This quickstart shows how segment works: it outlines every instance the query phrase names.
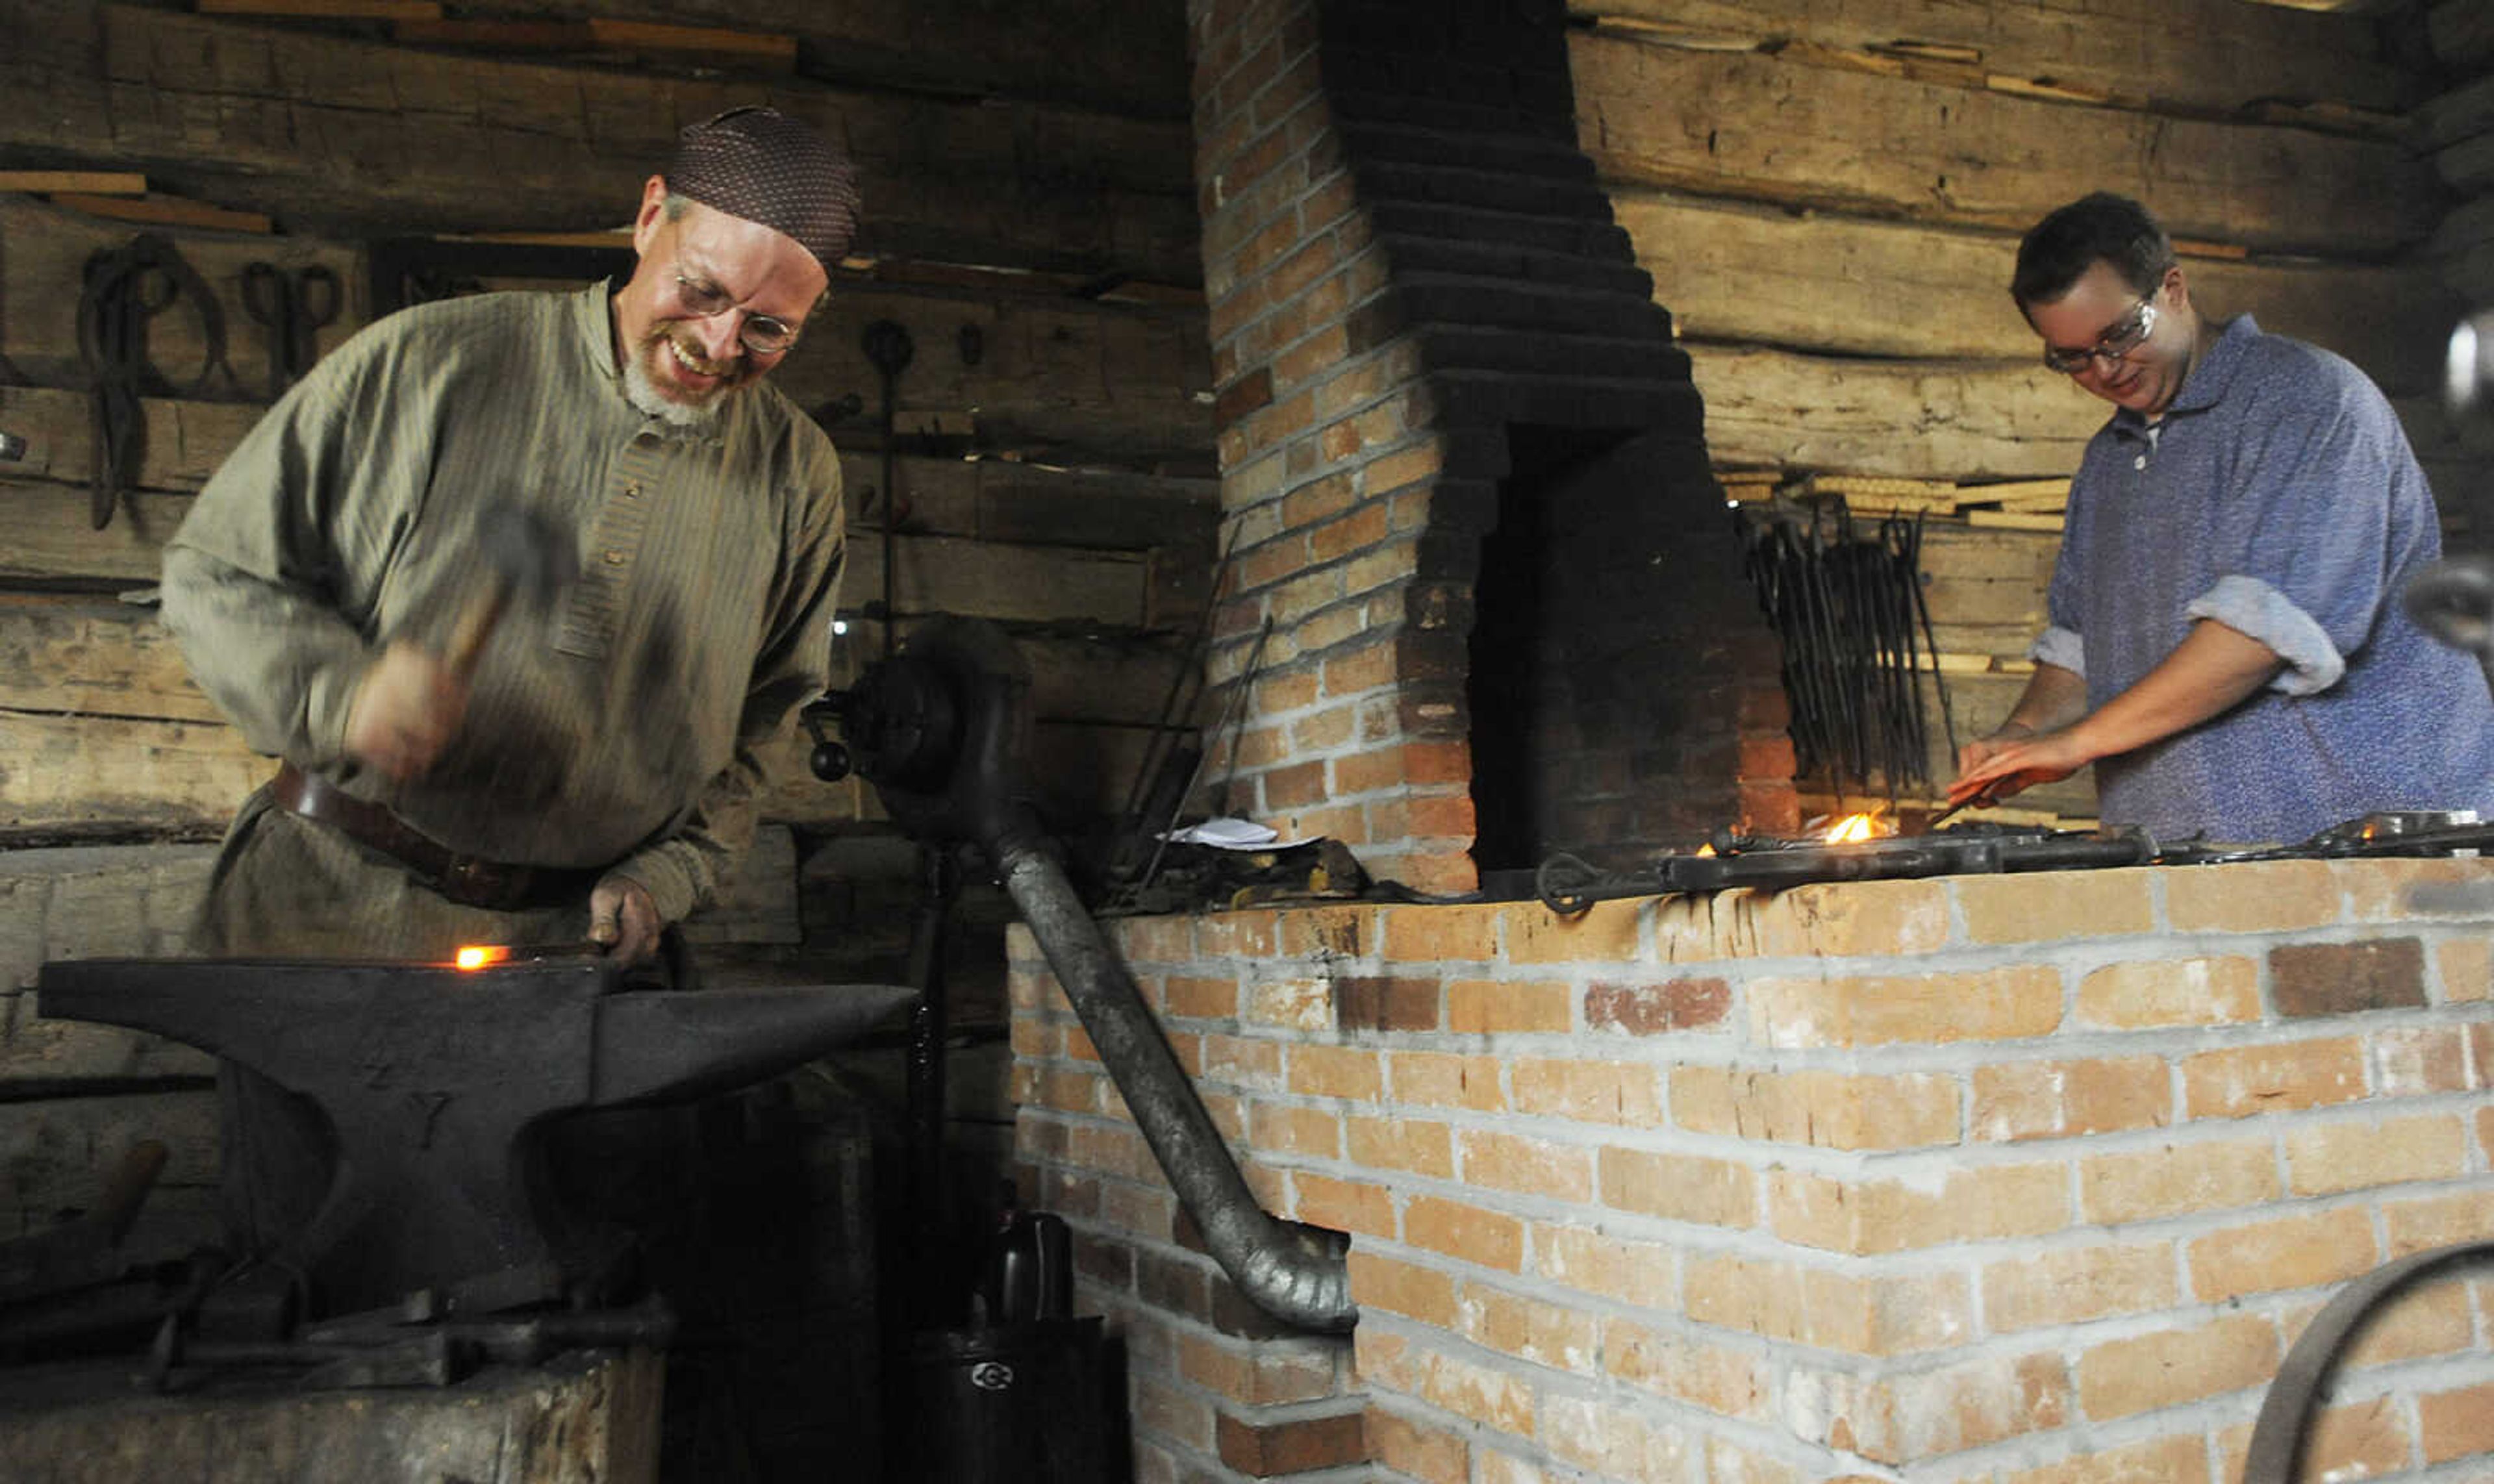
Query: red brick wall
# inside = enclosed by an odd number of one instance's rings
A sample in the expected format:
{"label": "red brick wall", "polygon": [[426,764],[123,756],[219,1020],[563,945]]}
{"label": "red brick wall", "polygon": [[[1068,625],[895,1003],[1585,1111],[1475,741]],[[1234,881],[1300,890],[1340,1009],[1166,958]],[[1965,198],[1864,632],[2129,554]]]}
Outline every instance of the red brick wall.
{"label": "red brick wall", "polygon": [[[1570,534],[1607,552],[1645,551],[1611,587],[1619,614],[1644,618],[1675,662],[1647,679],[1649,692],[1683,696],[1658,740],[1645,713],[1639,751],[1592,727],[1565,689],[1544,730],[1550,776],[1534,795],[1542,845],[1585,844],[1584,830],[1641,844],[1691,823],[1790,828],[1794,806],[1770,638],[1746,594],[1723,581],[1740,560],[1703,454],[1698,402],[1667,322],[1576,145],[1559,7],[1293,0],[1199,0],[1193,12],[1197,160],[1230,569],[1209,668],[1215,685],[1249,684],[1236,734],[1213,740],[1208,804],[1350,844],[1371,872],[1433,891],[1476,885],[1475,788],[1475,761],[1471,673],[1477,578],[1485,560],[1549,561],[1565,575],[1586,575],[1574,557],[1542,555],[1497,527],[1503,488],[1547,477],[1512,428],[1569,430],[1638,447],[1652,478],[1621,487],[1616,519],[1571,519]],[[1665,822],[1661,804],[1686,796],[1687,819]],[[1618,769],[1647,771],[1625,792]]]}
{"label": "red brick wall", "polygon": [[[1019,1149],[1032,1184],[1076,1226],[1084,1305],[1132,1336],[1141,1484],[1264,1478],[1327,1465],[1326,1481],[1670,1481],[1686,1484],[1872,1478],[2068,1484],[2237,1478],[2253,1414],[2288,1346],[2341,1283],[2398,1255],[2494,1233],[2494,863],[2307,862],[1866,884],[1613,902],[1567,922],[1536,905],[1342,908],[1125,922],[1115,937],[1270,1210],[1353,1234],[1350,1270],[1362,1319],[1351,1343],[1275,1335],[1193,1246],[1110,1082],[1025,938],[1014,950]],[[2493,1278],[2481,1272],[2421,1287],[2359,1345],[2325,1418],[2309,1478],[2494,1461]],[[1355,1413],[1364,1466],[1346,1462]]]}

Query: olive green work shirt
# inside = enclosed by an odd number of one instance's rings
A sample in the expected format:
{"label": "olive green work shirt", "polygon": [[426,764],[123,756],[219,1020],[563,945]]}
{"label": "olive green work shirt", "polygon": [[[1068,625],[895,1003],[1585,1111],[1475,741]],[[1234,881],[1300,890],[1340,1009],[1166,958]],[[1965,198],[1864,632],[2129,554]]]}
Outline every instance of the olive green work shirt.
{"label": "olive green work shirt", "polygon": [[[453,850],[517,864],[604,868],[641,884],[669,922],[711,898],[729,858],[748,844],[764,778],[758,756],[827,679],[829,630],[844,551],[840,469],[829,438],[768,382],[738,389],[710,428],[679,429],[631,406],[615,361],[607,285],[572,293],[498,293],[426,304],[381,319],[328,356],[264,416],[202,490],[164,560],[164,615],[197,680],[257,750],[327,776]],[[579,577],[550,604],[513,603],[480,654],[462,731],[430,772],[403,784],[355,766],[342,750],[349,706],[360,675],[391,639],[406,635],[439,648],[490,580],[471,540],[483,512],[503,501],[529,508],[576,541]],[[282,813],[269,820],[268,911],[371,915],[379,901],[349,911],[352,884],[291,881],[312,861],[348,859],[343,840],[280,842],[317,828]],[[246,885],[255,812],[266,813],[263,790],[237,820],[218,886]],[[409,953],[409,943],[372,943],[374,953]],[[330,936],[301,923],[307,944]]]}

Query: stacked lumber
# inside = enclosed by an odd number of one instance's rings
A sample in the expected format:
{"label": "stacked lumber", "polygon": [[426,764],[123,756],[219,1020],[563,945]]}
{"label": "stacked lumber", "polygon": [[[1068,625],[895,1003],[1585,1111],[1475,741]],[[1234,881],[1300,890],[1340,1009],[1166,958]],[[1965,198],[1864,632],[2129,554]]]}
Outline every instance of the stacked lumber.
{"label": "stacked lumber", "polygon": [[1839,506],[1856,514],[1956,519],[1970,527],[2060,531],[2070,482],[2067,478],[1969,482],[1840,472],[1762,470],[1718,470],[1718,477],[1733,504],[1795,503]]}

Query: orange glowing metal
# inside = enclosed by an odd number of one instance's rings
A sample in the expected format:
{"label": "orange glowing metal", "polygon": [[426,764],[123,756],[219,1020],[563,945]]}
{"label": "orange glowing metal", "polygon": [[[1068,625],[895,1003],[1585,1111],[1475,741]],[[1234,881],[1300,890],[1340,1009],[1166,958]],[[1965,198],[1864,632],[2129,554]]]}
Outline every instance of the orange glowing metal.
{"label": "orange glowing metal", "polygon": [[1868,840],[1886,832],[1879,829],[1876,815],[1870,813],[1857,813],[1846,816],[1828,828],[1823,837],[1826,843],[1848,843]]}
{"label": "orange glowing metal", "polygon": [[457,967],[464,970],[472,970],[506,961],[510,955],[509,948],[497,946],[464,946],[457,950],[454,961]]}

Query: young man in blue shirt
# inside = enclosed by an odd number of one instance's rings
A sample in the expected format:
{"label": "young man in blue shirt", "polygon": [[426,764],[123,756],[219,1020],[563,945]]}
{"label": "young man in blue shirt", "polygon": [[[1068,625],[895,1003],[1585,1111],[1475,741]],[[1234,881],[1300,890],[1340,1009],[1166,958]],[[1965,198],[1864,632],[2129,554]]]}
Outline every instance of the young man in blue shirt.
{"label": "young man in blue shirt", "polygon": [[2139,202],[2102,193],[2058,208],[2024,236],[2011,290],[2052,366],[2117,409],[2088,445],[2076,477],[2034,679],[2001,729],[1962,748],[1952,801],[2005,796],[2095,763],[2102,817],[2172,837],[2295,841],[2375,809],[2494,809],[2494,702],[2474,657],[2438,645],[2404,615],[2398,597],[2408,579],[2441,553],[2432,495],[2388,402],[2360,371],[2331,352],[2261,330],[2248,314],[2221,324],[2201,316],[2165,230]]}

